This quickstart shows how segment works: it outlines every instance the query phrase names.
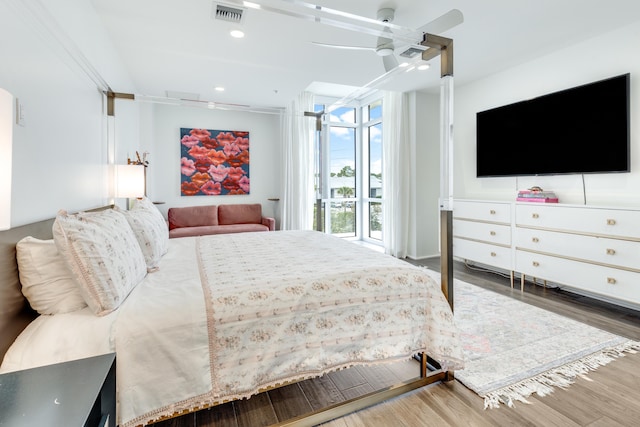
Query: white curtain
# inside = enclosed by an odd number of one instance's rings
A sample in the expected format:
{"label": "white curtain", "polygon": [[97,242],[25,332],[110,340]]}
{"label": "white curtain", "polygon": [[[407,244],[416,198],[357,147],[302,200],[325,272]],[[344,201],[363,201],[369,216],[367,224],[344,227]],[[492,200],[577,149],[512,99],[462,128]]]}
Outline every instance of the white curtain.
{"label": "white curtain", "polygon": [[304,111],[313,112],[314,104],[313,95],[309,92],[302,92],[287,108],[282,118],[282,150],[284,161],[283,167],[284,171],[283,177],[281,230],[310,230],[313,226],[312,218],[313,214],[314,188],[313,174],[314,170],[313,149],[315,126],[315,117],[304,117]]}
{"label": "white curtain", "polygon": [[383,98],[383,130],[382,134],[383,150],[382,184],[383,190],[383,240],[385,252],[399,258],[406,258],[408,249],[411,194],[411,170],[412,166],[410,141],[409,120],[408,94],[386,91]]}

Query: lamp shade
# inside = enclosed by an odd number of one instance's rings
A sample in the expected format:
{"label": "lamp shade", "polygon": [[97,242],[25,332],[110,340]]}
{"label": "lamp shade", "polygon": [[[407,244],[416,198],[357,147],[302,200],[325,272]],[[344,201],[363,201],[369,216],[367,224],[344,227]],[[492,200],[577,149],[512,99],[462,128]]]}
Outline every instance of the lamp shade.
{"label": "lamp shade", "polygon": [[11,228],[11,204],[12,160],[12,142],[13,120],[13,96],[6,90],[0,88],[0,230],[5,230]]}
{"label": "lamp shade", "polygon": [[140,165],[115,165],[115,177],[116,181],[115,190],[115,198],[130,198],[143,197],[145,193],[144,166]]}

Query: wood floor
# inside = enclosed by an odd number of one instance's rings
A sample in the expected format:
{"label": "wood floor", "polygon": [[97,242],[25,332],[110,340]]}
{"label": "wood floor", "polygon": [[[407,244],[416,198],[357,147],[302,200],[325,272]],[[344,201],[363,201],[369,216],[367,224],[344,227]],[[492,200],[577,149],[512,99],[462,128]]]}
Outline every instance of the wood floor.
{"label": "wood floor", "polygon": [[[322,427],[339,427],[504,426],[640,426],[640,353],[627,355],[589,374],[588,379],[579,379],[569,389],[558,389],[547,397],[531,396],[529,405],[518,403],[515,408],[483,410],[483,400],[457,381],[435,384],[406,394],[374,406],[325,423]],[[413,376],[415,372],[411,363],[402,362],[388,367],[356,368],[331,374],[319,379],[306,381],[261,394],[248,400],[230,403],[156,424],[155,427],[245,427],[266,426],[329,404],[349,399]],[[457,278],[566,316],[607,331],[640,341],[640,312],[605,303],[558,289],[549,289],[527,281],[524,293],[510,287],[508,278],[456,262],[454,269]],[[435,270],[439,270],[439,259],[431,259],[413,263],[425,265]]]}

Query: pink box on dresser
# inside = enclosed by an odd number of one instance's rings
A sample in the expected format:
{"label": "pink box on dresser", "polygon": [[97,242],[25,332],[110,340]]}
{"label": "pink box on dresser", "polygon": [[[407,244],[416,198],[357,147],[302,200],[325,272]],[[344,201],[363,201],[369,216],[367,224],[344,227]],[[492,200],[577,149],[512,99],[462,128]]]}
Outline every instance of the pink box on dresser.
{"label": "pink box on dresser", "polygon": [[518,197],[516,200],[519,202],[527,202],[548,203],[558,203],[560,199],[556,198],[550,198],[530,197]]}

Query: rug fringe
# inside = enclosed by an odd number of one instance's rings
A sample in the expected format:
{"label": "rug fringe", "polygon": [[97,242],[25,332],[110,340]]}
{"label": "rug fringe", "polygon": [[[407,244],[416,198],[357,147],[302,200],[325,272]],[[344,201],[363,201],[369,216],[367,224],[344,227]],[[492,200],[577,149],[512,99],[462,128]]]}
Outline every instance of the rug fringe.
{"label": "rug fringe", "polygon": [[585,374],[607,364],[616,359],[623,356],[627,353],[637,353],[640,349],[640,342],[629,341],[609,349],[605,349],[570,363],[537,375],[533,377],[491,392],[484,395],[484,408],[496,409],[503,403],[510,407],[515,407],[514,401],[531,404],[525,399],[534,393],[542,397],[548,395],[557,387],[566,388],[572,384],[578,376],[590,381]]}

